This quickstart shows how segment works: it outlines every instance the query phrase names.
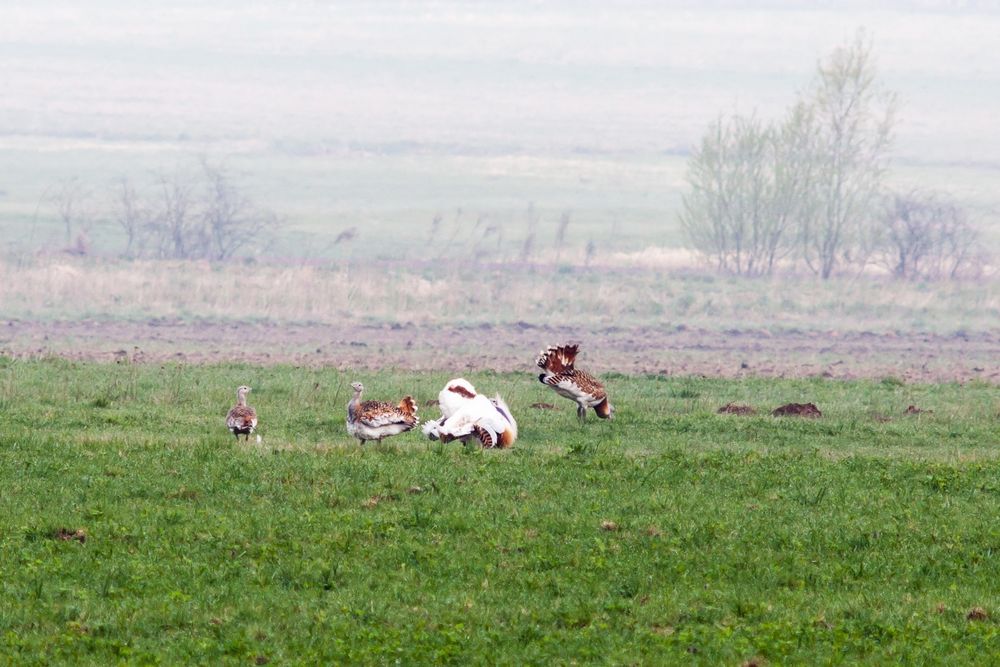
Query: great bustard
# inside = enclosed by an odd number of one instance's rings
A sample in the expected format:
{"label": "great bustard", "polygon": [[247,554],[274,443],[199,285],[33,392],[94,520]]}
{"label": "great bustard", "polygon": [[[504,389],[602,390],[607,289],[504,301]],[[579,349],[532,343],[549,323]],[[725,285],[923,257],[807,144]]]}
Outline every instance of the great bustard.
{"label": "great bustard", "polygon": [[245,435],[245,440],[249,440],[249,435],[253,433],[258,423],[258,418],[255,409],[247,405],[246,395],[252,390],[249,386],[241,386],[237,388],[237,403],[229,411],[226,418],[226,424],[229,429],[237,439],[241,435]]}
{"label": "great bustard", "polygon": [[545,371],[537,377],[540,382],[549,386],[560,395],[577,403],[577,414],[580,421],[585,421],[587,409],[592,407],[599,418],[612,419],[615,411],[608,400],[607,393],[602,383],[591,375],[574,367],[579,347],[576,343],[557,346],[550,346],[539,355],[536,364]]}
{"label": "great bustard", "polygon": [[361,382],[353,382],[354,396],[347,406],[347,430],[350,435],[357,438],[363,444],[367,441],[380,441],[384,438],[408,431],[419,423],[416,403],[410,396],[406,396],[397,404],[381,401],[360,401],[364,388]]}
{"label": "great bustard", "polygon": [[446,442],[453,440],[468,441],[476,438],[484,448],[507,448],[513,445],[518,435],[517,424],[508,406],[499,394],[492,398],[477,393],[473,385],[463,378],[457,378],[448,382],[439,394],[439,404],[442,414],[438,420],[425,423],[423,431],[430,439]]}

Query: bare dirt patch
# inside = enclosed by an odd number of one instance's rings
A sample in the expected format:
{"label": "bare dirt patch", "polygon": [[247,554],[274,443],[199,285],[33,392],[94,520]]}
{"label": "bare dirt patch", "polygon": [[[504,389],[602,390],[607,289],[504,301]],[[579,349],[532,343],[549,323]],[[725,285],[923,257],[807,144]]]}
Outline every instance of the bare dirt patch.
{"label": "bare dirt patch", "polygon": [[772,411],[772,416],[794,416],[810,418],[818,418],[823,415],[814,403],[790,403],[777,408]]}
{"label": "bare dirt patch", "polygon": [[934,412],[931,410],[927,410],[919,408],[917,406],[910,404],[903,412],[904,415],[917,415],[930,413]]}
{"label": "bare dirt patch", "polygon": [[530,405],[530,407],[535,409],[542,410],[555,410],[556,406],[550,403],[544,402],[537,402]]}
{"label": "bare dirt patch", "polygon": [[525,321],[507,325],[419,325],[411,323],[368,324],[349,321],[337,324],[191,321],[157,318],[140,321],[75,320],[71,321],[0,320],[0,354],[17,357],[57,356],[72,359],[128,363],[215,363],[288,364],[346,369],[376,369],[395,367],[411,370],[445,370],[458,373],[474,370],[531,371],[538,351],[549,344],[571,340],[582,342],[580,361],[591,372],[716,377],[825,377],[840,379],[897,377],[904,382],[939,382],[980,380],[1000,384],[1000,331],[946,336],[913,333],[735,330],[722,331],[675,325],[582,329],[578,327],[536,326]]}

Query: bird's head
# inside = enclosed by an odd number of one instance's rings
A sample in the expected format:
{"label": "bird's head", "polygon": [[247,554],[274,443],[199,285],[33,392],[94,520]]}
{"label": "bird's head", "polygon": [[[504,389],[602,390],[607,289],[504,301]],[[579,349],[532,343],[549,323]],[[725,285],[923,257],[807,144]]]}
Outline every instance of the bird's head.
{"label": "bird's head", "polygon": [[351,387],[356,393],[360,393],[362,392],[364,388],[362,383],[360,382],[352,382]]}

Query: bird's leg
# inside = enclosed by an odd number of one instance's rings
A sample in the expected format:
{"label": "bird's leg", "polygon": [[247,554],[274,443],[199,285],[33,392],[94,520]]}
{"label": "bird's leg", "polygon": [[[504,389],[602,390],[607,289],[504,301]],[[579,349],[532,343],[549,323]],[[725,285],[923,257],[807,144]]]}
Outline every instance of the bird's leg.
{"label": "bird's leg", "polygon": [[586,419],[586,407],[578,404],[577,412],[578,418],[582,424]]}

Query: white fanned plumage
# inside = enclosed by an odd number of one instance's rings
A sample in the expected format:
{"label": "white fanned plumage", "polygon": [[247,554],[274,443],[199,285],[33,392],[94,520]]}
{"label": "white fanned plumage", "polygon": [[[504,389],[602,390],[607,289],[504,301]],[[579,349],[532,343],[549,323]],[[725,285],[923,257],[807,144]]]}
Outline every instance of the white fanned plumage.
{"label": "white fanned plumage", "polygon": [[442,390],[438,393],[438,402],[443,418],[447,419],[469,402],[475,400],[477,393],[475,387],[469,382],[463,378],[457,378],[449,381]]}
{"label": "white fanned plumage", "polygon": [[475,437],[485,448],[506,448],[512,446],[517,437],[517,424],[504,400],[498,395],[491,399],[477,393],[473,385],[463,378],[450,380],[439,394],[439,405],[443,416],[437,420],[426,422],[422,430],[431,439],[446,442],[453,440],[469,441]]}

